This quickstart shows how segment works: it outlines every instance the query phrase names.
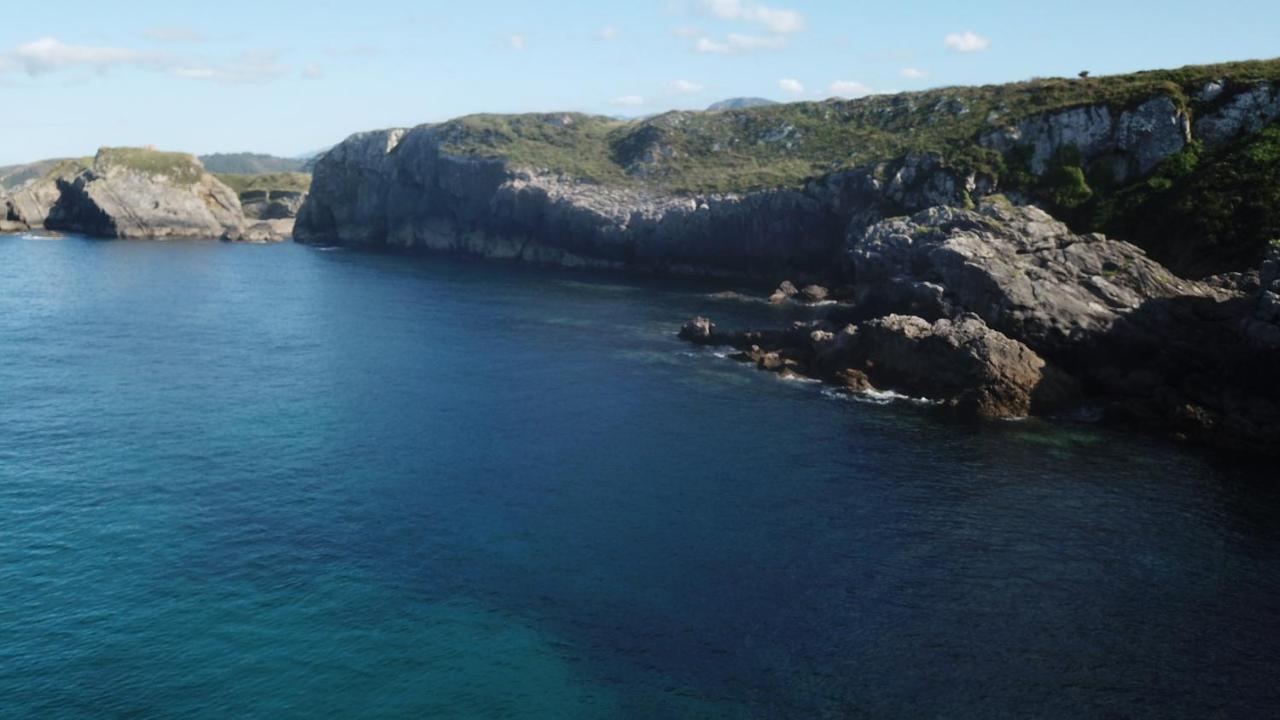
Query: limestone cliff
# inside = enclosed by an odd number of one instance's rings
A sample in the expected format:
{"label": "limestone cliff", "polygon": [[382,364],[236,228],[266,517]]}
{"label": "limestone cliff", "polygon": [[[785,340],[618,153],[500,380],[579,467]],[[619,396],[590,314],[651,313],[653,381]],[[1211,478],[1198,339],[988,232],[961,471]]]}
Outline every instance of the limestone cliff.
{"label": "limestone cliff", "polygon": [[[963,206],[1000,191],[1059,210],[1076,231],[1121,227],[1144,212],[1127,191],[1178,162],[1193,166],[1200,153],[1226,152],[1235,141],[1271,126],[1280,114],[1280,63],[1256,63],[1074,81],[1047,81],[989,88],[954,88],[913,94],[702,113],[672,113],[632,123],[572,114],[468,117],[442,124],[357,134],[319,160],[311,193],[299,214],[296,236],[301,242],[445,251],[531,262],[775,279],[790,275],[838,279],[843,238],[884,218],[940,205]],[[1197,275],[1255,266],[1263,245],[1256,237],[1228,227],[1224,237],[1195,238],[1166,249],[1158,237],[1149,246],[1159,259]]]}
{"label": "limestone cliff", "polygon": [[59,195],[44,224],[51,229],[78,232],[99,237],[126,238],[220,237],[229,232],[237,233],[244,223],[244,217],[235,192],[206,172],[194,156],[128,148],[103,148],[96,156],[91,166],[71,179],[59,179]]}

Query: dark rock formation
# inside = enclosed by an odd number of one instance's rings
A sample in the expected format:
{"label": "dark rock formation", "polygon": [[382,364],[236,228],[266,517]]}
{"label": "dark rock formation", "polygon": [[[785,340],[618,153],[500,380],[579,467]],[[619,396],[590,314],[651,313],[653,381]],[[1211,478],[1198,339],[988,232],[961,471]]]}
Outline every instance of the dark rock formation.
{"label": "dark rock formation", "polygon": [[272,220],[295,219],[306,199],[307,193],[294,191],[259,191],[242,192],[239,197],[245,217],[249,219],[260,220]]}
{"label": "dark rock formation", "polygon": [[1087,349],[1086,339],[1106,333],[1120,317],[1152,299],[1185,296],[1216,296],[1211,287],[1177,278],[1133,245],[1098,235],[1077,235],[1038,208],[1015,206],[996,198],[971,211],[947,207],[932,208],[908,218],[893,218],[851,235],[847,248],[856,299],[864,313],[905,312],[935,319],[973,311],[993,327],[1028,344],[1039,352],[1061,359]]}
{"label": "dark rock formation", "polygon": [[48,228],[113,238],[220,237],[229,232],[238,232],[244,221],[240,204],[234,192],[203,169],[193,156],[144,150],[104,150],[100,151],[92,166],[69,181],[58,181],[60,194],[45,223]]}
{"label": "dark rock formation", "polygon": [[756,364],[762,370],[815,378],[859,392],[880,389],[939,400],[963,416],[989,419],[1014,418],[1061,409],[1077,399],[1079,388],[1073,379],[1050,365],[1023,344],[989,328],[979,317],[968,313],[953,320],[926,321],[920,317],[893,315],[837,329],[823,323],[800,323],[786,330],[721,333],[708,318],[694,318],[682,328],[679,337],[700,345],[730,345],[742,351],[734,358]]}

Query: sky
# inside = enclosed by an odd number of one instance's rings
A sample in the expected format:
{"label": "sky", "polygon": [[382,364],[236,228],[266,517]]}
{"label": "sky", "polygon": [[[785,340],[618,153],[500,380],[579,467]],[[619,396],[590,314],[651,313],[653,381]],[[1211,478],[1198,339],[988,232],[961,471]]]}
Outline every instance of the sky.
{"label": "sky", "polygon": [[755,95],[788,102],[1076,74],[1087,69],[1095,75],[1280,55],[1280,1],[1226,0],[1210,5],[1186,0],[1078,0],[1066,4],[1030,0],[764,0],[474,0],[467,2],[389,0],[63,1],[25,4],[0,20],[0,165],[57,157],[91,155],[99,146],[146,145],[198,153],[252,151],[295,157],[325,149],[355,131],[429,123],[475,112],[577,111],[632,117],[674,109],[698,109],[723,98]]}

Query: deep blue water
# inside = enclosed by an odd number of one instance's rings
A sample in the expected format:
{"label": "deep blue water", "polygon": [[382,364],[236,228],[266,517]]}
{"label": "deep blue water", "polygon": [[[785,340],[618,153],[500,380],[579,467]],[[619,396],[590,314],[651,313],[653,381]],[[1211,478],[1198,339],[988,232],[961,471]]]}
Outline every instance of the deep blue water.
{"label": "deep blue water", "polygon": [[707,311],[726,324],[783,322],[782,310],[707,297],[713,288],[436,259],[381,256],[300,247],[37,239],[0,236],[0,718],[263,718],[354,717],[601,718],[796,718],[1265,717],[1280,710],[1280,495],[1274,477],[1156,441],[1070,424],[955,425],[911,404],[880,406],[831,397],[812,384],[785,382],[680,344],[671,333],[687,316]]}

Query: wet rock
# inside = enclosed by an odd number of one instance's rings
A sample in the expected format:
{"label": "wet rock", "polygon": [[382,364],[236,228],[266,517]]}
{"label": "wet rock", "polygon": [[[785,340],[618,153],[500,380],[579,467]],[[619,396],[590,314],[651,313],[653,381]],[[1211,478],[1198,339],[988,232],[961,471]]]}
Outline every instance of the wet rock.
{"label": "wet rock", "polygon": [[795,298],[800,292],[790,280],[784,280],[769,298],[770,302],[774,304],[779,304]]}
{"label": "wet rock", "polygon": [[812,303],[819,303],[824,301],[828,298],[829,292],[827,288],[817,285],[807,285],[801,292],[805,302]]}
{"label": "wet rock", "polygon": [[1060,409],[1077,400],[1080,388],[1072,378],[1052,366],[1025,345],[989,328],[978,316],[967,313],[954,319],[943,319],[932,323],[915,316],[892,315],[859,324],[853,332],[846,331],[824,362],[847,365],[835,374],[847,379],[849,367],[862,372],[875,387],[943,400],[965,415],[982,418],[1013,418]]}
{"label": "wet rock", "polygon": [[708,318],[699,316],[684,324],[677,335],[681,339],[699,344],[712,344],[716,335],[716,325]]}

